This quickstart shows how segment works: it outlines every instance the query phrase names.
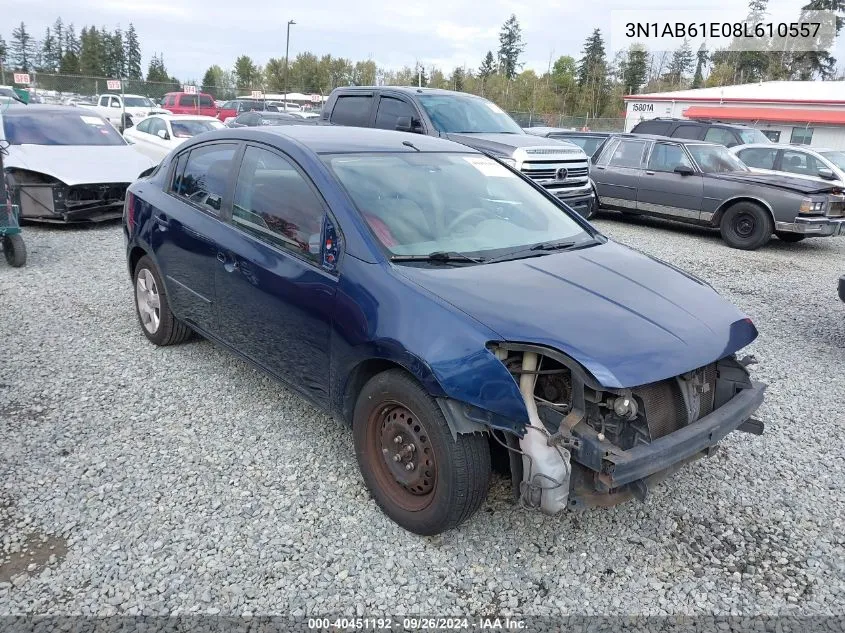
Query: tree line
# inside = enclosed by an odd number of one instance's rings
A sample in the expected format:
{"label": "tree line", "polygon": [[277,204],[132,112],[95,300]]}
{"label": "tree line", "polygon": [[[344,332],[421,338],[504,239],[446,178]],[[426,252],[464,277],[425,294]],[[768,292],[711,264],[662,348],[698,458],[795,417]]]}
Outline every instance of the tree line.
{"label": "tree line", "polygon": [[[526,45],[518,18],[512,14],[500,28],[497,46],[486,53],[477,68],[457,67],[448,72],[421,62],[398,69],[380,68],[373,59],[355,61],[340,57],[302,52],[291,59],[286,72],[284,56],[271,58],[262,66],[247,55],[238,56],[230,70],[214,64],[205,71],[200,82],[179,80],[168,73],[161,54],[151,55],[145,78],[142,72],[140,40],[131,22],[126,31],[86,26],[77,34],[74,25],[57,20],[37,41],[22,23],[13,30],[8,46],[0,35],[0,63],[5,70],[35,71],[41,73],[130,79],[127,90],[157,97],[188,82],[223,100],[255,89],[275,94],[284,91],[326,94],[340,85],[416,85],[457,90],[486,96],[508,110],[564,113],[572,116],[595,118],[622,116],[624,95],[780,79],[841,79],[836,60],[829,52],[767,51],[739,51],[735,41],[719,50],[692,50],[687,40],[675,51],[650,52],[636,44],[610,57],[600,28],[587,35],[579,57],[566,55],[550,60],[545,73],[525,68],[521,59]],[[836,36],[845,24],[845,0],[811,0],[800,11],[834,11],[837,15]],[[759,21],[766,17],[768,0],[749,0],[748,20]],[[41,77],[38,85],[49,89],[51,77]],[[88,79],[76,82],[93,92]]]}

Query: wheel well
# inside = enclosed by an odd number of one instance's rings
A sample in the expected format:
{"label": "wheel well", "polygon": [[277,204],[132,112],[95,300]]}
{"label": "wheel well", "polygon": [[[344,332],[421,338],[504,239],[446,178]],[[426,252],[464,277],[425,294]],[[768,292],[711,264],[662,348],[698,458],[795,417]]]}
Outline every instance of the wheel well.
{"label": "wheel well", "polygon": [[769,207],[759,199],[751,197],[737,197],[729,200],[723,203],[717,210],[712,219],[713,224],[718,227],[720,223],[725,211],[736,204],[742,202],[747,202],[760,207],[766,211],[770,217],[774,226],[776,221],[774,217],[773,213]]}
{"label": "wheel well", "polygon": [[130,252],[128,260],[129,270],[130,276],[131,278],[134,274],[135,269],[139,261],[146,253],[142,248],[135,246]]}
{"label": "wheel well", "polygon": [[407,372],[404,367],[395,362],[384,359],[368,359],[358,364],[351,372],[346,382],[343,398],[341,405],[343,418],[348,424],[352,424],[354,410],[358,395],[365,384],[373,377],[378,374],[391,369],[398,368]]}

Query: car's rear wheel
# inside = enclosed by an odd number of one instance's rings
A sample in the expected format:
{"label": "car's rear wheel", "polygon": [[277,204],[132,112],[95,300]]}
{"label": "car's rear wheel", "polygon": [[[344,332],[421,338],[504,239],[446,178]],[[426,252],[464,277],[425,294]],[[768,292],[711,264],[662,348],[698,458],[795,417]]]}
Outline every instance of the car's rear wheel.
{"label": "car's rear wheel", "polygon": [[170,309],[166,292],[159,273],[155,265],[148,256],[143,256],[136,265],[134,276],[134,289],[136,312],[143,332],[148,339],[156,345],[163,346],[181,343],[191,336],[191,331],[189,327],[176,319]]}
{"label": "car's rear wheel", "polygon": [[353,419],[353,436],[357,460],[366,484],[376,502],[391,519],[409,531],[423,535],[433,535],[455,527],[473,514],[485,499],[488,491],[491,471],[490,453],[487,438],[480,434],[459,434],[455,440],[443,415],[435,400],[410,376],[402,370],[396,369],[378,374],[367,382],[358,396]]}
{"label": "car's rear wheel", "polygon": [[773,224],[772,219],[767,210],[755,203],[742,201],[733,205],[724,212],[720,224],[720,230],[723,240],[731,247],[744,250],[755,250],[767,244],[771,239],[773,232]]}
{"label": "car's rear wheel", "polygon": [[25,265],[27,257],[25,242],[20,234],[8,235],[2,237],[2,249],[6,262],[12,267],[21,267]]}
{"label": "car's rear wheel", "polygon": [[789,243],[796,243],[801,241],[805,239],[805,235],[795,233],[778,231],[774,233],[780,240]]}

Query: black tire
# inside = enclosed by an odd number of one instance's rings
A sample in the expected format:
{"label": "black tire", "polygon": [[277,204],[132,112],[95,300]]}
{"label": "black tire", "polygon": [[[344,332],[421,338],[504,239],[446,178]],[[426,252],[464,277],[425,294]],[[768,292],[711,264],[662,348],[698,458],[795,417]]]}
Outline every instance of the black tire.
{"label": "black tire", "polygon": [[583,217],[588,220],[594,218],[598,211],[599,208],[598,197],[593,190],[594,195],[588,207],[587,208]]}
{"label": "black tire", "polygon": [[26,264],[27,254],[25,243],[21,235],[17,233],[18,234],[2,236],[2,250],[7,263],[12,267],[20,268]]}
{"label": "black tire", "polygon": [[[407,530],[420,535],[434,535],[455,527],[467,519],[480,507],[488,492],[491,473],[491,462],[488,440],[483,434],[460,434],[454,440],[445,418],[436,402],[412,377],[402,370],[392,369],[377,375],[366,383],[358,396],[353,417],[353,436],[356,455],[363,478],[375,501],[388,517]],[[401,452],[404,456],[402,462],[392,459]],[[401,443],[394,444],[398,436]],[[414,451],[407,451],[412,444]],[[407,471],[409,462],[413,468]]]}
{"label": "black tire", "polygon": [[775,234],[780,240],[789,243],[796,243],[801,241],[805,239],[805,235],[789,232],[776,231]]}
{"label": "black tire", "polygon": [[733,248],[744,250],[755,250],[767,244],[771,239],[774,227],[772,219],[768,211],[758,204],[743,201],[733,205],[724,212],[720,222],[720,230],[722,238],[727,244]]}
{"label": "black tire", "polygon": [[[165,288],[160,275],[155,265],[148,256],[143,256],[137,263],[133,277],[133,294],[135,301],[136,312],[142,331],[151,342],[159,346],[166,346],[182,343],[191,336],[192,331],[188,326],[177,320],[170,310]],[[145,281],[149,279],[146,273],[150,274],[154,283],[154,288],[159,304],[157,311],[158,326],[151,330],[145,323],[145,316],[150,313],[140,305],[139,277],[145,276]]]}

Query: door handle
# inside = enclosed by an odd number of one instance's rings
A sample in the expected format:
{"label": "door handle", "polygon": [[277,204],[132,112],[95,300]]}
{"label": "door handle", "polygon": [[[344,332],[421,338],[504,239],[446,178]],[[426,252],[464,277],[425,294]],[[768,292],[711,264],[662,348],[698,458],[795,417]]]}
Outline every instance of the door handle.
{"label": "door handle", "polygon": [[166,230],[169,226],[170,222],[168,217],[162,213],[154,215],[154,220],[159,226],[162,230]]}
{"label": "door handle", "polygon": [[648,171],[648,170],[644,172],[646,173],[644,174],[649,175],[655,175],[655,172],[653,171]]}

